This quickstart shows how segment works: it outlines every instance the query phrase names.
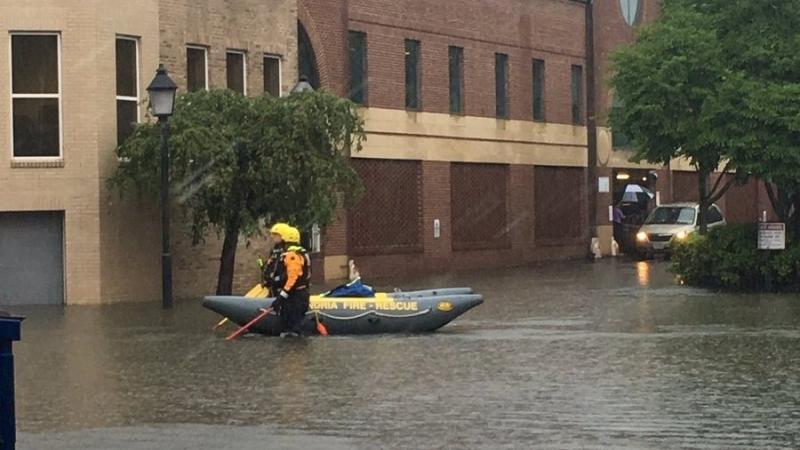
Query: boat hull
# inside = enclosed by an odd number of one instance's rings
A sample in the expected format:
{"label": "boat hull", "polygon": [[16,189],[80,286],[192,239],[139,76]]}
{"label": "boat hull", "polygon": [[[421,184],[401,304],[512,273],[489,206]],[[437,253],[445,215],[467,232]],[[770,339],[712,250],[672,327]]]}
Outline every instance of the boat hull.
{"label": "boat hull", "polygon": [[[482,303],[482,295],[474,294],[470,288],[453,288],[448,289],[378,294],[373,298],[338,298],[311,296],[309,310],[304,319],[303,328],[308,334],[316,333],[316,319],[324,324],[329,334],[334,335],[400,333],[418,333],[435,331],[469,310]],[[238,296],[209,296],[204,299],[203,306],[222,315],[240,326],[250,321],[263,309],[269,308],[273,304],[274,298],[262,298],[256,299]],[[250,331],[268,335],[279,335],[278,321],[276,314],[272,311],[268,316],[252,326]]]}

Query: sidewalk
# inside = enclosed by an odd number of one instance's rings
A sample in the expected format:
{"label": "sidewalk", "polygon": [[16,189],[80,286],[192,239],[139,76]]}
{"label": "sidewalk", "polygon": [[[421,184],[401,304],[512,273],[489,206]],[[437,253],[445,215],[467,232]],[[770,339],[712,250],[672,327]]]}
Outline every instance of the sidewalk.
{"label": "sidewalk", "polygon": [[107,428],[55,433],[17,433],[17,450],[207,450],[214,450],[218,449],[233,450],[292,449],[314,450],[319,449],[339,450],[365,448],[365,444],[357,446],[356,441],[339,437],[312,435],[280,431],[265,426],[251,427],[177,424],[153,427],[131,427]]}

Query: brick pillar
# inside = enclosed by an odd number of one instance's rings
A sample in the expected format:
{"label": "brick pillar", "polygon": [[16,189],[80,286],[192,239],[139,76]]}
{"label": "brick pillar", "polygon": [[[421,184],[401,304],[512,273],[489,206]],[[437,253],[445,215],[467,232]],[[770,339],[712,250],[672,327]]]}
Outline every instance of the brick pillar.
{"label": "brick pillar", "polygon": [[511,237],[512,247],[522,260],[526,260],[526,256],[534,245],[534,231],[535,227],[534,218],[534,206],[533,197],[535,188],[533,184],[534,166],[530,165],[511,165],[509,176],[509,211],[507,223]]}
{"label": "brick pillar", "polygon": [[[426,161],[422,163],[423,203],[423,241],[425,258],[430,264],[438,265],[446,262],[452,256],[452,229],[450,197],[451,193],[450,180],[450,162],[434,162]],[[434,220],[439,220],[441,234],[439,238],[434,237]]]}
{"label": "brick pillar", "polygon": [[315,54],[322,87],[344,97],[347,93],[348,80],[347,75],[348,47],[347,35],[349,18],[349,0],[299,0],[298,5],[298,19],[306,29],[312,44]]}
{"label": "brick pillar", "polygon": [[345,208],[341,208],[336,212],[336,216],[332,224],[325,229],[322,239],[322,249],[323,259],[321,264],[317,264],[317,271],[321,271],[323,279],[327,280],[332,279],[340,279],[346,277],[348,273],[347,264],[348,259],[347,214]]}
{"label": "brick pillar", "polygon": [[[596,213],[597,235],[600,241],[600,249],[604,257],[611,254],[611,242],[613,235],[613,223],[609,216],[609,206],[613,204],[612,181],[612,168],[606,167],[599,167],[596,169],[597,179],[593,181],[598,184],[598,191],[596,209]],[[599,179],[602,177],[608,177],[608,192],[599,192]]]}

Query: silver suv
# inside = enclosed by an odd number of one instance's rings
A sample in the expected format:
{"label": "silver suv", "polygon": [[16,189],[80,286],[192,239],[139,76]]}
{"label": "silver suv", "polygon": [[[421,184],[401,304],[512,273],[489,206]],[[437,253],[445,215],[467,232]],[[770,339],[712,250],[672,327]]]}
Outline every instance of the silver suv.
{"label": "silver suv", "polygon": [[[640,229],[636,236],[636,244],[637,254],[641,257],[649,257],[655,253],[669,253],[671,241],[686,239],[690,234],[699,230],[699,203],[674,203],[659,206],[651,212]],[[708,223],[709,229],[727,224],[719,208],[715,205],[710,205],[708,217]]]}

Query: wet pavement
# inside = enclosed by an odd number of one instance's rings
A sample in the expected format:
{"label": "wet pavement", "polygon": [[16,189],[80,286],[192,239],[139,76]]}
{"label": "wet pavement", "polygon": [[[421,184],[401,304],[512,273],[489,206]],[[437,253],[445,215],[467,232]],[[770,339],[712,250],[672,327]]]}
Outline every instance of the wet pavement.
{"label": "wet pavement", "polygon": [[458,274],[397,282],[405,289],[470,285],[485,296],[485,303],[436,333],[427,335],[308,338],[303,341],[252,336],[231,343],[209,330],[218,318],[194,302],[180,303],[174,311],[162,312],[157,304],[92,307],[14,309],[26,316],[22,342],[16,345],[18,449],[170,449],[357,448],[728,449],[798,449],[800,441],[800,297],[788,295],[720,295],[676,285],[665,264],[605,260],[597,264],[567,263],[483,274]]}

